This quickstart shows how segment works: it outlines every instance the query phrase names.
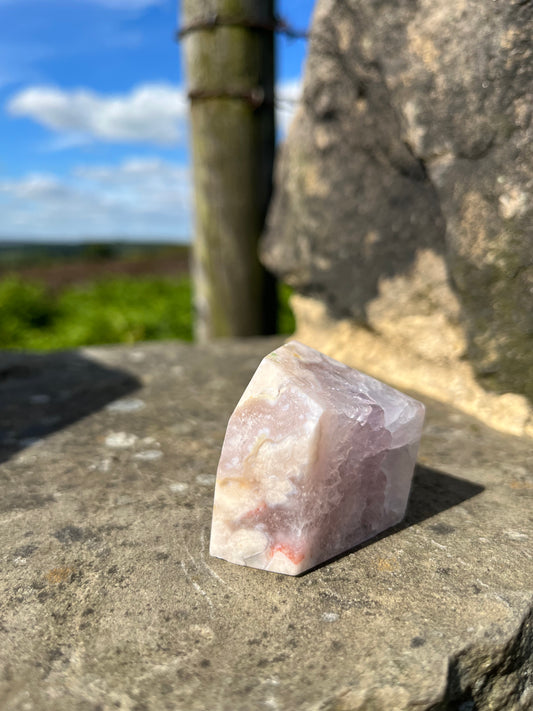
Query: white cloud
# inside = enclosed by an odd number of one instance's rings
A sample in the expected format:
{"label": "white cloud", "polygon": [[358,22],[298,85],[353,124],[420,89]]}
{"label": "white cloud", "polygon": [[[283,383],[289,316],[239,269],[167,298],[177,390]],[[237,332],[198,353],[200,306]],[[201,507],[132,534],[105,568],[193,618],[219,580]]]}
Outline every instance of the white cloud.
{"label": "white cloud", "polygon": [[0,182],[0,193],[6,193],[12,195],[15,199],[22,200],[40,200],[61,199],[68,196],[68,191],[62,183],[52,175],[35,173],[27,176],[24,180],[18,181],[8,181]]}
{"label": "white cloud", "polygon": [[80,166],[65,178],[44,174],[31,174],[19,180],[0,180],[0,207],[2,214],[0,238],[72,239],[97,238],[151,238],[187,241],[191,234],[191,190],[189,172],[185,166],[155,158],[134,158],[115,166]]}
{"label": "white cloud", "polygon": [[[103,95],[87,89],[67,90],[55,87],[35,86],[27,88],[14,95],[7,103],[7,110],[13,116],[30,118],[60,135],[50,144],[50,148],[57,149],[76,146],[91,140],[96,140],[113,143],[149,143],[161,145],[174,145],[185,138],[188,103],[184,90],[177,85],[152,83],[138,86],[126,94]],[[301,93],[301,84],[299,79],[280,82],[277,88],[277,104],[276,115],[281,134],[286,134]]]}
{"label": "white cloud", "polygon": [[[15,94],[7,103],[7,111],[13,116],[30,118],[59,135],[48,147],[55,150],[77,146],[92,140],[114,143],[148,143],[160,145],[174,145],[185,139],[188,103],[185,91],[177,85],[158,83],[138,85],[126,94],[105,95],[86,89],[67,90],[56,87],[38,86],[29,87]],[[278,83],[277,87],[276,116],[281,135],[286,134],[301,93],[301,84],[299,78]]]}
{"label": "white cloud", "polygon": [[287,80],[279,82],[276,88],[276,120],[282,136],[286,136],[288,129],[293,117],[300,99],[302,90],[302,86],[301,79],[295,78],[296,79]]}
{"label": "white cloud", "polygon": [[[39,173],[32,173],[20,179],[0,179],[0,208],[2,215],[0,238],[72,239],[118,237],[134,238],[187,239],[191,236],[191,179],[187,166],[155,158],[130,158],[119,165],[79,166],[65,177]],[[12,114],[32,117],[57,132],[50,148],[74,147],[89,140],[171,143],[176,141],[184,129],[187,104],[183,91],[177,86],[158,84],[139,86],[128,94],[119,96],[103,96],[86,90],[68,91],[43,87],[30,87],[12,98],[8,106]],[[300,95],[300,81],[280,82],[277,95],[277,119],[281,134],[285,135]]]}
{"label": "white cloud", "polygon": [[183,136],[187,110],[187,100],[183,91],[178,87],[168,84],[145,84],[134,88],[129,94],[115,95],[104,95],[85,89],[80,89],[69,91],[54,87],[36,86],[25,89],[15,95],[8,101],[7,110],[12,116],[27,117],[54,131],[77,137],[88,137],[106,142],[127,143],[141,142],[168,145],[176,144]]}

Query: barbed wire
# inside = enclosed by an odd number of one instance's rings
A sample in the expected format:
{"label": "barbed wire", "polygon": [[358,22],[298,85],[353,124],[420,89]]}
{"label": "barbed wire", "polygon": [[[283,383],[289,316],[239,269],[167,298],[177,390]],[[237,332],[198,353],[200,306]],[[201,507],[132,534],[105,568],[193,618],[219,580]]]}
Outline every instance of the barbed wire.
{"label": "barbed wire", "polygon": [[[280,17],[275,17],[273,22],[266,22],[235,16],[223,16],[216,13],[192,21],[176,30],[176,38],[179,42],[188,34],[199,31],[211,31],[219,27],[241,27],[258,31],[280,33],[294,39],[308,39],[310,34],[306,31],[296,30]],[[288,110],[298,103],[298,99],[290,97],[267,97],[262,87],[257,87],[248,91],[233,90],[229,89],[221,90],[207,90],[197,89],[188,91],[188,97],[191,102],[218,99],[234,99],[241,100],[247,103],[255,110],[263,106],[274,106],[282,110]]]}
{"label": "barbed wire", "polygon": [[236,99],[244,101],[250,105],[253,109],[257,109],[263,106],[272,106],[283,111],[291,111],[299,102],[300,98],[278,97],[270,98],[266,97],[264,92],[261,87],[257,87],[249,91],[227,90],[190,90],[187,95],[192,102],[219,99]]}
{"label": "barbed wire", "polygon": [[283,34],[293,39],[309,39],[309,32],[305,30],[298,30],[290,26],[285,20],[280,17],[275,17],[273,22],[267,22],[236,16],[224,16],[217,13],[213,13],[197,20],[194,20],[178,29],[176,33],[176,40],[181,40],[187,35],[193,32],[205,30],[210,31],[222,26],[233,27],[241,27],[253,30]]}

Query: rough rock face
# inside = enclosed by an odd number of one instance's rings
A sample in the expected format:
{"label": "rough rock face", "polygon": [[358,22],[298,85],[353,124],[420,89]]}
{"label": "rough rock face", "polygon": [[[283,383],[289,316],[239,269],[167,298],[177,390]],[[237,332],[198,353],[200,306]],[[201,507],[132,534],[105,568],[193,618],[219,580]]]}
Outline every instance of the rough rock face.
{"label": "rough rock face", "polygon": [[235,563],[280,573],[296,575],[350,549],[400,522],[404,517],[424,419],[424,406],[418,401],[303,344],[293,341],[275,350],[263,359],[230,418],[217,473],[210,550],[211,554]]}
{"label": "rough rock face", "polygon": [[416,345],[410,345],[425,358],[457,362],[466,355],[484,388],[524,394],[533,401],[533,197],[533,60],[533,3],[522,0],[477,3],[472,0],[429,0],[411,1],[317,0],[302,104],[278,164],[277,190],[263,247],[263,260],[302,294],[320,298],[334,318],[349,318],[387,336],[416,326]]}

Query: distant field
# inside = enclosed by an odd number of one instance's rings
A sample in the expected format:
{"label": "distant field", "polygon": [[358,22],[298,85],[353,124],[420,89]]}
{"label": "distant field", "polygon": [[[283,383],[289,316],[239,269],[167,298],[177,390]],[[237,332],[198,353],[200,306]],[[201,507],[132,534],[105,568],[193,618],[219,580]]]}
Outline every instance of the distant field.
{"label": "distant field", "polygon": [[[47,350],[108,343],[131,343],[144,340],[175,338],[193,340],[192,290],[188,270],[189,256],[187,247],[158,247],[110,248],[106,245],[90,245],[64,254],[41,251],[34,261],[22,252],[14,259],[4,259],[0,266],[0,347]],[[291,333],[294,329],[294,320],[288,306],[289,288],[280,285],[279,333]]]}
{"label": "distant field", "polygon": [[0,278],[15,274],[24,280],[37,281],[53,291],[60,290],[68,286],[92,282],[98,279],[114,276],[165,276],[172,277],[188,275],[189,270],[189,248],[185,245],[151,245],[121,244],[55,245],[46,247],[38,245],[16,246],[9,246],[0,244]]}
{"label": "distant field", "polygon": [[32,266],[88,260],[98,260],[148,257],[152,255],[170,254],[187,257],[189,253],[189,246],[185,244],[175,245],[151,241],[143,242],[123,242],[119,241],[102,243],[94,242],[78,244],[64,244],[26,243],[18,241],[0,241],[0,268],[21,268],[25,266]]}

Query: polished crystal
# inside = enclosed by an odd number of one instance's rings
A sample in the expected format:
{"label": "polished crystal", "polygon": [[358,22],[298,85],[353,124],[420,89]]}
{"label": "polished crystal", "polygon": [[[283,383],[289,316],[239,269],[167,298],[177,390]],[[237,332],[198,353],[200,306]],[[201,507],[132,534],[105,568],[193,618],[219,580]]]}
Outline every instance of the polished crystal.
{"label": "polished crystal", "polygon": [[217,471],[210,548],[210,554],[235,563],[287,574],[296,575],[350,549],[402,520],[405,513],[424,417],[424,406],[412,398],[375,379],[334,360],[303,344],[293,341],[274,351],[263,359],[230,418]]}

